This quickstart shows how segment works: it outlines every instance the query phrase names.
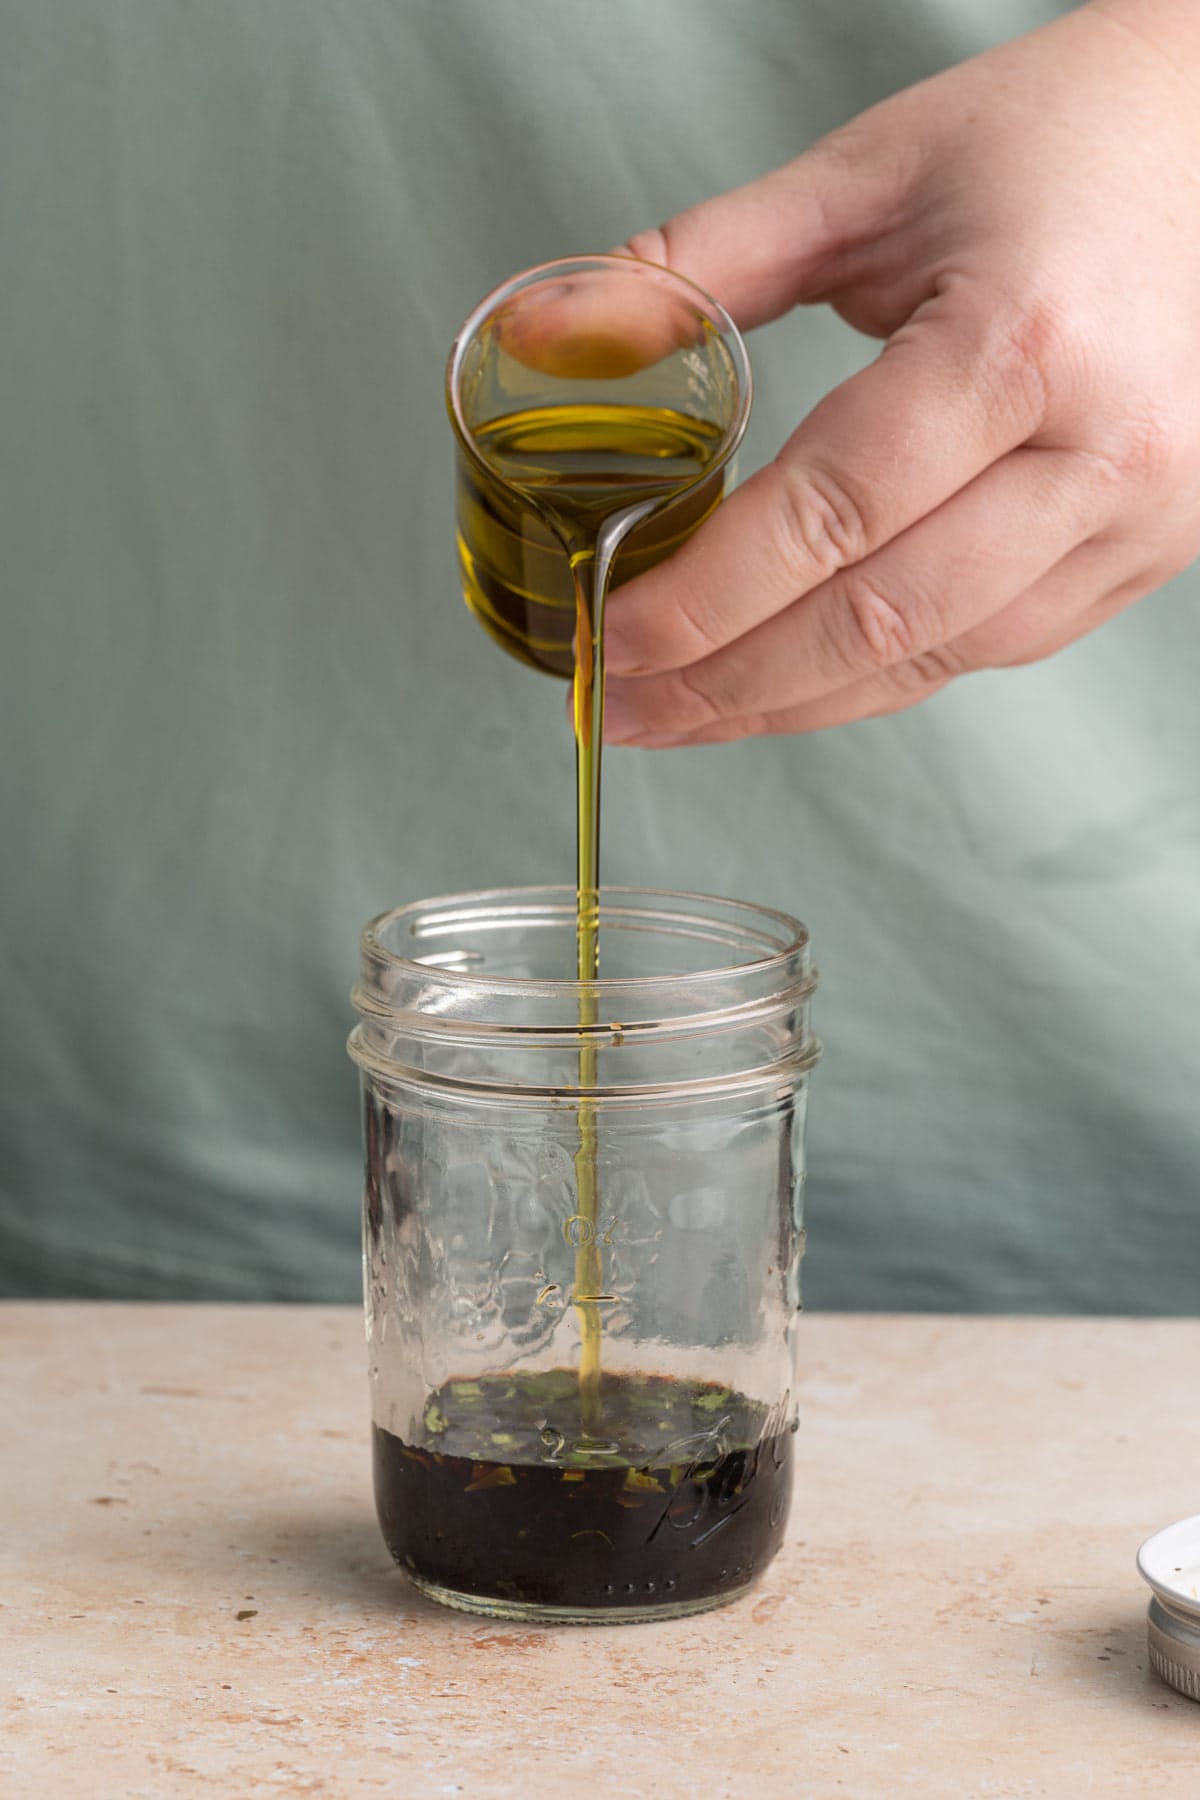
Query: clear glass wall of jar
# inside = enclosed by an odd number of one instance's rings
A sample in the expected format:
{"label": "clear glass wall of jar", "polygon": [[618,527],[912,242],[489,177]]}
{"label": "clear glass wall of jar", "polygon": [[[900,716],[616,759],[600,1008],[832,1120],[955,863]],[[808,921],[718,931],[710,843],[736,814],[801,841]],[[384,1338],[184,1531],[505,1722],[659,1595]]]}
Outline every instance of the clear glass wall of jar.
{"label": "clear glass wall of jar", "polygon": [[496,1616],[602,1622],[698,1612],[744,1593],[779,1549],[791,1492],[806,1082],[820,1052],[808,1021],[815,980],[806,930],[791,917],[752,905],[685,894],[608,889],[601,893],[599,982],[574,981],[575,891],[549,888],[472,893],[398,908],[365,927],[351,1053],[361,1070],[366,1164],[364,1261],[378,1512],[391,1551],[424,1591],[444,1603]]}

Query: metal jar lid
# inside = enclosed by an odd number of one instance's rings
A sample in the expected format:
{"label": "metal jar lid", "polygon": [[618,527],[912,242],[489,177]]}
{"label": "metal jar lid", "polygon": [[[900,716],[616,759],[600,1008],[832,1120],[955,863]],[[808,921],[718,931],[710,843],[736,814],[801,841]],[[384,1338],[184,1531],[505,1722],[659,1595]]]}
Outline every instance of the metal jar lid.
{"label": "metal jar lid", "polygon": [[1154,1591],[1148,1610],[1148,1640],[1150,1663],[1156,1674],[1179,1692],[1200,1702],[1200,1514],[1163,1529],[1143,1543],[1138,1554],[1138,1570]]}

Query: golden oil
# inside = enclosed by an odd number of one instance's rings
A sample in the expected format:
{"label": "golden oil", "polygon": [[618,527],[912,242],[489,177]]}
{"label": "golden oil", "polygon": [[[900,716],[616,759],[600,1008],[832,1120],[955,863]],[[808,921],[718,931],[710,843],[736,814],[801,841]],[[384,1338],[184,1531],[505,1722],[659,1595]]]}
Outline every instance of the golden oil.
{"label": "golden oil", "polygon": [[[666,558],[718,505],[728,473],[728,428],[666,405],[638,404],[635,396],[625,403],[537,404],[503,414],[471,429],[475,457],[459,456],[457,538],[464,597],[477,618],[503,648],[535,668],[573,678],[577,808],[577,978],[586,984],[599,976],[599,846],[604,683],[603,622],[605,597],[611,588]],[[596,1050],[586,1040],[580,1048],[573,1306],[579,1321],[581,1421],[585,1435],[599,1436],[604,1266],[599,1230],[596,1113],[586,1096],[596,1086]],[[583,990],[578,1017],[583,1030],[598,1022],[596,995]]]}
{"label": "golden oil", "polygon": [[631,531],[615,552],[608,586],[617,586],[665,558],[700,525],[721,498],[724,470],[699,480],[723,446],[725,433],[718,425],[667,408],[629,405],[544,405],[513,413],[474,430],[474,441],[484,466],[459,458],[457,541],[464,598],[477,619],[504,649],[532,666],[568,678],[574,676],[578,593],[566,543],[594,544],[604,519],[644,500],[664,499],[667,503]]}

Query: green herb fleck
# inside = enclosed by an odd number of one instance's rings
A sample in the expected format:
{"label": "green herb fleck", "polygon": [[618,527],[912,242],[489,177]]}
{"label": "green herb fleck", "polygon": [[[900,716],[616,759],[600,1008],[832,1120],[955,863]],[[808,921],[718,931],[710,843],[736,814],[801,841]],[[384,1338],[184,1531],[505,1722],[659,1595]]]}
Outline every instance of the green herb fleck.
{"label": "green herb fleck", "polygon": [[629,1468],[626,1473],[624,1484],[624,1490],[641,1494],[650,1493],[665,1493],[661,1484],[650,1472]]}
{"label": "green herb fleck", "polygon": [[525,1397],[538,1403],[547,1403],[569,1398],[577,1392],[578,1384],[576,1376],[567,1370],[556,1369],[529,1376],[522,1384]]}
{"label": "green herb fleck", "polygon": [[715,1412],[728,1406],[735,1399],[732,1391],[725,1389],[707,1391],[694,1397],[693,1404],[696,1409],[708,1412]]}

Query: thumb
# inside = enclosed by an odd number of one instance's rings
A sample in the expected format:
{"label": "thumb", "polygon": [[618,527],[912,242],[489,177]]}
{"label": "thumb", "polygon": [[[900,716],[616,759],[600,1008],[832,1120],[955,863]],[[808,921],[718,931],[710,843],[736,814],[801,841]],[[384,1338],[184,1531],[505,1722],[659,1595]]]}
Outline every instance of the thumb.
{"label": "thumb", "polygon": [[743,330],[777,318],[800,302],[820,299],[841,283],[848,255],[883,229],[906,182],[899,157],[883,153],[876,133],[860,121],[822,140],[793,161],[748,184],[705,201],[657,227],[635,233],[621,249],[640,258],[670,267],[718,299]]}

